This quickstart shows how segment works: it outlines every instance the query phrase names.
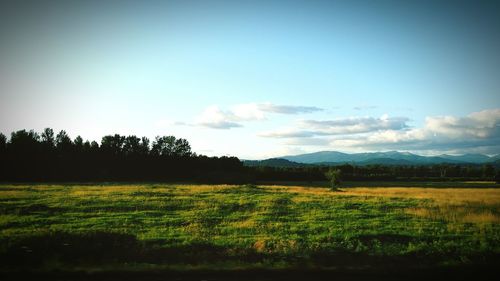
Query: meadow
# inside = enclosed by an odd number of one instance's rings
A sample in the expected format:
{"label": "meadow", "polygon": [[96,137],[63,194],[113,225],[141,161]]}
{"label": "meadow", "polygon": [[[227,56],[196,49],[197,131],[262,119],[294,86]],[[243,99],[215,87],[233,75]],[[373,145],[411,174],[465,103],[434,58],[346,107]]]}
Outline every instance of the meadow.
{"label": "meadow", "polygon": [[446,186],[405,187],[392,183],[390,187],[376,187],[372,185],[348,183],[337,193],[323,187],[269,185],[105,184],[80,184],[58,185],[32,184],[0,184],[0,272],[29,271],[33,272],[74,271],[88,272],[170,270],[184,271],[203,270],[224,270],[297,269],[320,270],[351,269],[385,269],[481,266],[495,266],[500,264],[500,191],[493,183],[459,183],[457,188]]}

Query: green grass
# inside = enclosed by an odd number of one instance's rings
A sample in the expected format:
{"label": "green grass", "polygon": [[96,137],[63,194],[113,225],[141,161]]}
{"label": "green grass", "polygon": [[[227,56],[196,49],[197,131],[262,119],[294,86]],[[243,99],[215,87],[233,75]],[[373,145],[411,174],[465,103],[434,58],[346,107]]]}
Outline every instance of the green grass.
{"label": "green grass", "polygon": [[343,192],[332,192],[325,188],[286,186],[229,186],[152,184],[138,185],[0,185],[0,271],[29,269],[34,271],[67,270],[136,270],[169,269],[183,270],[202,269],[301,269],[425,267],[453,265],[494,265],[500,262],[500,190],[488,188],[467,189],[462,182],[457,189],[401,188],[345,188]]}

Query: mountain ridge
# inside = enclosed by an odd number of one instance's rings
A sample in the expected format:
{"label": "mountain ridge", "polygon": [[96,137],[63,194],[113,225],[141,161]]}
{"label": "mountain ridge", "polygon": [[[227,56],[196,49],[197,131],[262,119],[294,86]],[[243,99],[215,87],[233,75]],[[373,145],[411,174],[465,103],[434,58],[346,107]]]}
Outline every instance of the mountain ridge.
{"label": "mountain ridge", "polygon": [[439,164],[443,163],[450,164],[482,164],[494,162],[495,160],[499,159],[499,155],[489,156],[482,154],[449,155],[445,154],[433,156],[424,156],[406,152],[391,151],[381,152],[349,153],[345,153],[337,151],[321,151],[317,152],[295,155],[278,157],[272,159],[284,159],[293,162],[303,164],[329,164],[333,163],[372,164],[390,164],[388,163],[405,165],[418,164]]}

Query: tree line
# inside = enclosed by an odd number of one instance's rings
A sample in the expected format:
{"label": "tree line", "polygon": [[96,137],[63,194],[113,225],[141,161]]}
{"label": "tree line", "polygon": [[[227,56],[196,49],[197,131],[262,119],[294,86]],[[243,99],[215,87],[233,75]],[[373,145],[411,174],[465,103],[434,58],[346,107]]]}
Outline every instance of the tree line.
{"label": "tree line", "polygon": [[295,167],[254,166],[256,176],[258,181],[322,181],[326,180],[325,174],[333,167],[341,172],[343,180],[351,181],[376,180],[418,180],[422,181],[426,180],[433,181],[462,180],[493,180],[500,181],[500,170],[489,164],[478,165],[466,164],[445,164],[419,165],[383,165],[379,164],[365,165],[354,165],[350,164],[336,165],[307,165]]}
{"label": "tree line", "polygon": [[[63,130],[56,134],[52,129],[46,128],[40,134],[34,131],[20,130],[12,133],[9,139],[0,132],[0,181],[176,181],[206,183],[253,183],[265,181],[327,181],[325,174],[331,167],[327,165],[308,165],[293,167],[245,166],[237,157],[209,157],[192,152],[189,142],[185,139],[172,136],[158,136],[152,141],[145,137],[138,137],[134,135],[124,136],[117,134],[103,136],[100,142],[84,140],[79,136],[73,139]],[[371,165],[361,166],[345,164],[334,167],[341,172],[343,180],[495,180],[500,181],[499,170],[490,164],[480,165],[462,165],[450,164],[428,165]]]}
{"label": "tree line", "polygon": [[189,142],[185,139],[172,136],[157,136],[152,142],[146,137],[138,137],[134,135],[124,136],[117,134],[104,136],[100,142],[84,140],[79,136],[73,139],[63,130],[56,134],[53,129],[47,128],[40,133],[34,131],[21,130],[11,133],[10,139],[0,133],[0,180],[5,181],[182,181],[205,182],[248,182],[246,169],[237,157],[209,157],[192,152]]}

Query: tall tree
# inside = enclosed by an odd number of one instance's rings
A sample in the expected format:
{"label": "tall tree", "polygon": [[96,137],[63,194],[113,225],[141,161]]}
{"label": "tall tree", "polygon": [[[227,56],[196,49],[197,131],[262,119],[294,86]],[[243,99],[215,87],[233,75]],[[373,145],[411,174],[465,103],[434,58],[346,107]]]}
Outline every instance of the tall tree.
{"label": "tall tree", "polygon": [[11,150],[15,153],[21,154],[23,155],[30,154],[32,155],[37,152],[38,148],[39,135],[35,131],[31,130],[29,132],[25,130],[20,130],[16,132],[12,132],[9,144]]}
{"label": "tall tree", "polygon": [[105,153],[113,155],[120,155],[122,154],[124,145],[125,137],[118,134],[114,134],[116,135],[108,135],[103,137],[101,141],[101,145],[100,147]]}
{"label": "tall tree", "polygon": [[56,139],[56,147],[58,152],[60,156],[65,156],[69,155],[72,151],[73,145],[73,143],[71,139],[66,132],[67,131],[62,130],[57,134]]}
{"label": "tall tree", "polygon": [[141,138],[140,147],[140,154],[144,156],[149,154],[150,150],[150,141],[147,137],[143,137]]}
{"label": "tall tree", "polygon": [[4,153],[6,149],[7,139],[5,135],[1,133],[0,134],[0,153]]}
{"label": "tall tree", "polygon": [[82,137],[80,136],[78,136],[74,139],[73,144],[73,152],[75,153],[75,157],[79,157],[83,156],[84,150],[84,141]]}
{"label": "tall tree", "polygon": [[90,150],[94,152],[98,152],[99,148],[99,144],[95,141],[92,141],[90,144]]}
{"label": "tall tree", "polygon": [[123,151],[125,155],[139,155],[140,153],[141,147],[140,145],[141,139],[135,136],[136,135],[132,135],[127,137],[124,139]]}
{"label": "tall tree", "polygon": [[175,150],[175,146],[176,138],[173,136],[157,136],[154,141],[152,147],[151,153],[154,155],[169,156],[174,156]]}
{"label": "tall tree", "polygon": [[183,157],[188,157],[192,155],[192,153],[191,148],[189,143],[186,139],[180,138],[175,141],[174,149],[174,153],[176,156]]}
{"label": "tall tree", "polygon": [[55,136],[54,138],[54,133],[53,129],[49,128],[45,128],[41,135],[42,142],[46,148],[51,149],[55,147],[56,143]]}

